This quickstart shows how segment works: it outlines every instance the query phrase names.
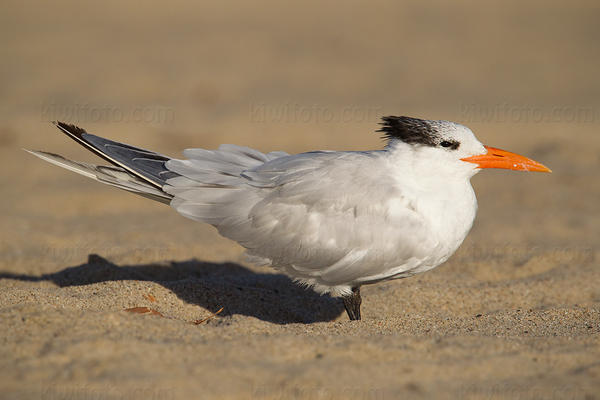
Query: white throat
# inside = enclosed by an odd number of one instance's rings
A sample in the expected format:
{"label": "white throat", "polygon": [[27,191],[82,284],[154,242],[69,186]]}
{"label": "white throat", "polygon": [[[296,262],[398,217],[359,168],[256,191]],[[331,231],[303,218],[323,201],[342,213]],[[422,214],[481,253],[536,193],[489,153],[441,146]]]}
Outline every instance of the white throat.
{"label": "white throat", "polygon": [[429,223],[431,230],[437,237],[442,255],[441,263],[446,260],[461,244],[471,228],[476,215],[477,205],[475,194],[469,179],[479,171],[468,163],[448,157],[438,149],[434,149],[423,146],[415,146],[397,142],[390,145],[387,149],[391,169],[398,188],[402,188],[403,192],[409,199],[418,213]]}

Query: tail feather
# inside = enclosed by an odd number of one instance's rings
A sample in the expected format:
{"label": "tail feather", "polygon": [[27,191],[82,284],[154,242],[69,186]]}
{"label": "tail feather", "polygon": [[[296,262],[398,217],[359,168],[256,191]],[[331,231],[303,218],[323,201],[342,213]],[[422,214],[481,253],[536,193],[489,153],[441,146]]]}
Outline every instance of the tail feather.
{"label": "tail feather", "polygon": [[[112,166],[101,166],[68,160],[59,155],[40,151],[29,152],[44,160],[90,178],[170,205],[186,216],[217,225],[227,217],[243,219],[248,207],[260,200],[245,173],[265,163],[287,155],[283,152],[273,152],[265,154],[247,147],[231,145],[221,145],[218,150],[188,149],[183,152],[190,159],[184,160],[171,159],[161,154],[103,138],[89,133],[79,127],[61,122],[53,122],[63,133],[100,157],[112,164]],[[240,196],[240,189],[245,191],[244,196]]]}
{"label": "tail feather", "polygon": [[47,152],[26,150],[28,152],[46,161],[100,182],[106,184],[125,190],[162,203],[169,204],[172,198],[172,196],[155,187],[155,186],[119,167],[107,166],[101,166],[69,160],[59,155]]}
{"label": "tail feather", "polygon": [[83,129],[76,126],[57,121],[53,123],[65,134],[86,148],[113,165],[114,166],[101,166],[68,160],[60,155],[41,151],[27,151],[44,160],[95,180],[161,202],[169,204],[173,196],[163,191],[162,188],[168,179],[179,175],[168,170],[165,165],[169,158],[157,153],[106,139],[88,133]]}
{"label": "tail feather", "polygon": [[83,129],[73,125],[56,121],[55,125],[64,133],[91,151],[112,164],[122,168],[132,174],[160,189],[166,182],[170,178],[178,176],[178,174],[168,170],[165,165],[170,158],[157,153],[107,139],[88,133]]}

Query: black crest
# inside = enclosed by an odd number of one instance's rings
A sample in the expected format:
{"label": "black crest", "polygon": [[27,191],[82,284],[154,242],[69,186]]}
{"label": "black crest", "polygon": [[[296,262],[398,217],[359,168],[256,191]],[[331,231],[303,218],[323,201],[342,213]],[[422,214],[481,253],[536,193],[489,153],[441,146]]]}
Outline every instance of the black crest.
{"label": "black crest", "polygon": [[388,139],[397,139],[409,144],[419,144],[429,146],[437,146],[440,137],[436,126],[430,121],[403,116],[384,116],[381,123],[382,127],[377,132],[383,132],[383,138]]}

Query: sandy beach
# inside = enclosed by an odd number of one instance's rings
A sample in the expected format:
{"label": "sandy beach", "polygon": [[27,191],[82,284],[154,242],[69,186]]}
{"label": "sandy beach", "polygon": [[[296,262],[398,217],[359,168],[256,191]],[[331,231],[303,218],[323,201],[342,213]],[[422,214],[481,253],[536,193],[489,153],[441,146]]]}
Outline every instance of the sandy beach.
{"label": "sandy beach", "polygon": [[[596,399],[600,390],[600,157],[599,8],[595,2],[456,2],[320,3],[236,2],[227,6],[174,1],[163,5],[139,2],[86,4],[69,1],[36,5],[6,0],[0,13],[2,65],[0,76],[0,177],[2,184],[0,242],[0,397],[10,399],[395,399],[400,398],[531,399]],[[529,156],[553,168],[552,175],[485,170],[472,180],[480,204],[475,225],[457,254],[437,269],[411,278],[363,287],[363,321],[349,322],[340,299],[315,294],[275,271],[246,263],[241,246],[219,236],[214,228],[185,219],[165,205],[105,186],[38,160],[20,149],[47,150],[81,161],[103,163],[58,132],[48,121],[62,119],[102,136],[177,157],[188,147],[214,148],[223,142],[245,145],[264,151],[282,150],[293,153],[317,149],[377,149],[383,144],[375,130],[382,114],[453,120],[470,126],[482,142]]]}

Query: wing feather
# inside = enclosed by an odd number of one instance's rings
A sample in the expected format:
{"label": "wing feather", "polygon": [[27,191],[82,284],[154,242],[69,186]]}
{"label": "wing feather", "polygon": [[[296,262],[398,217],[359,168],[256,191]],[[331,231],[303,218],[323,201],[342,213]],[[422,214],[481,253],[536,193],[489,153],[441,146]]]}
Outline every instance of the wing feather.
{"label": "wing feather", "polygon": [[[249,255],[263,264],[270,264],[304,281],[318,285],[333,286],[351,282],[365,282],[386,273],[391,269],[402,275],[426,259],[437,240],[426,235],[425,222],[391,180],[385,183],[385,177],[372,178],[369,171],[386,170],[379,163],[385,162],[379,152],[313,152],[290,156],[285,154],[271,159],[266,155],[251,149],[234,146],[221,146],[219,150],[209,151],[195,149],[186,151],[189,160],[169,160],[167,168],[182,176],[168,180],[164,190],[175,197],[172,204],[180,213],[191,218],[213,224],[222,235],[236,241],[246,248]],[[394,199],[388,202],[376,203],[372,199]]]}

